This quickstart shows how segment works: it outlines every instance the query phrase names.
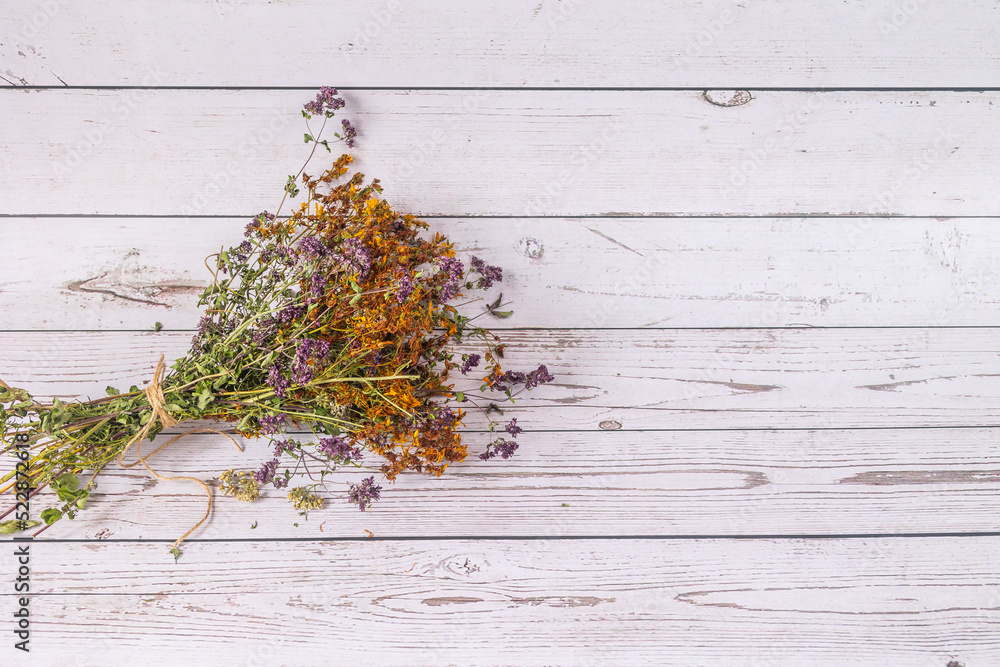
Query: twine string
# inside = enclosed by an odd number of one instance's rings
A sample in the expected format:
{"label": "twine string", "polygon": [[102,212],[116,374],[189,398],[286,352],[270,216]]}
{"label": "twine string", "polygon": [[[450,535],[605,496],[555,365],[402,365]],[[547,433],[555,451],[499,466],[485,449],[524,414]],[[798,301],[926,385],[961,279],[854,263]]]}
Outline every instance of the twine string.
{"label": "twine string", "polygon": [[[152,380],[143,392],[152,410],[150,418],[140,431],[131,438],[119,455],[117,461],[122,468],[131,468],[141,463],[146,470],[156,478],[164,481],[187,480],[198,483],[206,492],[207,504],[204,516],[192,527],[174,542],[173,548],[177,549],[180,543],[207,521],[211,514],[213,497],[211,489],[203,480],[189,476],[164,476],[159,474],[148,464],[147,460],[173,443],[192,434],[203,433],[214,433],[225,436],[242,452],[242,446],[228,434],[218,430],[209,428],[198,428],[176,435],[149,454],[144,457],[141,451],[141,445],[158,420],[164,429],[179,424],[165,409],[165,399],[162,388],[166,367],[161,353]],[[124,463],[124,457],[134,444],[136,448],[138,460],[128,464]]]}

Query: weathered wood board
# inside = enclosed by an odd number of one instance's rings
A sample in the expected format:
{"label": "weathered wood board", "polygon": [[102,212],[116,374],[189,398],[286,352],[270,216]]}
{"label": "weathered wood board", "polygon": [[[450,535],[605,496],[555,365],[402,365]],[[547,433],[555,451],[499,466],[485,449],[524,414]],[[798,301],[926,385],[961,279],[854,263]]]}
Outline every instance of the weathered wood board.
{"label": "weathered wood board", "polygon": [[396,665],[601,665],[614,664],[778,666],[887,664],[920,667],[992,664],[1000,646],[997,611],[1000,606],[1000,565],[993,538],[941,538],[818,540],[504,540],[304,542],[229,542],[193,544],[177,564],[163,560],[166,544],[102,543],[34,545],[40,592],[32,603],[40,616],[37,640],[79,665],[103,665],[110,661],[133,661],[139,651],[154,663],[163,657],[192,663],[318,665],[335,661]]}
{"label": "weathered wood board", "polygon": [[[452,238],[463,260],[476,255],[504,268],[505,281],[489,294],[503,294],[515,313],[509,319],[490,322],[500,328],[777,327],[794,326],[871,327],[1000,326],[1000,242],[996,219],[764,218],[532,219],[429,219],[430,229]],[[13,218],[0,221],[0,242],[6,251],[0,269],[0,326],[9,330],[149,330],[157,320],[168,329],[192,329],[201,315],[196,295],[210,283],[205,257],[240,242],[247,218],[193,219],[171,218]],[[482,301],[465,308],[470,315],[482,313]]]}
{"label": "weathered wood board", "polygon": [[[643,215],[843,215],[994,216],[1000,201],[992,174],[1000,137],[995,131],[1000,92],[896,91],[758,91],[735,106],[722,106],[699,91],[516,91],[362,90],[349,92],[347,113],[359,127],[357,168],[384,183],[386,196],[403,211],[425,215],[490,216]],[[0,178],[5,184],[0,212],[11,214],[253,215],[276,206],[288,175],[299,169],[307,154],[302,135],[308,131],[298,111],[309,93],[299,90],[27,90],[0,87],[0,108],[18,124],[0,125]],[[316,159],[313,174],[324,168],[325,153]]]}
{"label": "weathered wood board", "polygon": [[[44,396],[73,398],[148,381],[158,355],[183,355],[198,316],[195,296],[207,284],[204,256],[238,242],[247,217],[273,207],[306,153],[300,107],[320,85],[341,86],[359,133],[356,167],[383,182],[389,201],[452,238],[462,258],[478,255],[506,268],[502,290],[516,314],[488,323],[504,330],[511,366],[547,364],[557,379],[508,410],[525,429],[513,460],[481,462],[485,421],[470,415],[463,434],[472,454],[439,478],[404,474],[363,514],[344,500],[344,485],[371,472],[351,469],[331,478],[325,509],[301,517],[273,489],[254,505],[217,496],[211,518],[174,562],[167,549],[204,511],[204,496],[195,483],[157,481],[138,469],[107,469],[86,512],[43,531],[31,546],[32,654],[13,649],[14,555],[0,557],[0,659],[5,665],[104,664],[655,665],[972,667],[1000,664],[1000,445],[1000,291],[997,115],[1000,111],[1000,8],[967,0],[793,3],[765,0],[467,2],[186,0],[176,2],[13,0],[0,15],[0,378]],[[242,453],[218,436],[194,435],[153,457],[158,470],[209,480],[228,468],[254,469],[268,454],[264,441],[249,441]],[[52,498],[46,491],[33,499],[34,514]]]}
{"label": "weathered wood board", "polygon": [[[508,461],[481,462],[475,456],[485,448],[485,433],[464,434],[472,456],[451,466],[443,477],[409,474],[383,486],[383,499],[363,513],[347,501],[347,486],[373,473],[352,468],[329,479],[324,509],[303,518],[285,501],[285,492],[265,487],[262,499],[250,504],[216,494],[211,522],[197,532],[193,539],[292,538],[331,539],[364,537],[367,530],[381,538],[529,537],[823,535],[995,532],[1000,501],[994,492],[1000,479],[1000,442],[994,429],[753,430],[560,432],[525,430],[517,456]],[[205,513],[205,494],[194,482],[159,482],[139,466],[125,471],[112,464],[103,474],[87,510],[77,520],[60,522],[43,532],[39,539],[176,539]],[[248,440],[242,454],[221,436],[193,435],[154,455],[149,463],[161,474],[195,476],[216,486],[215,478],[226,469],[256,469],[271,456],[265,440]],[[55,505],[53,493],[36,495],[37,509]],[[156,449],[156,442],[142,447],[145,454]]]}
{"label": "weathered wood board", "polygon": [[576,0],[534,0],[517,2],[405,0],[364,0],[343,4],[309,0],[267,3],[242,0],[176,0],[172,2],[96,0],[84,5],[57,0],[13,2],[1,18],[0,84],[19,86],[254,86],[533,87],[688,87],[717,88],[776,87],[1000,87],[1000,51],[994,38],[1000,20],[994,6],[973,0],[791,3],[772,0],[692,0],[657,4],[633,0],[599,3]]}
{"label": "weathered wood board", "polygon": [[[626,429],[817,428],[988,426],[1000,424],[1000,375],[995,369],[1000,328],[862,329],[783,329],[693,330],[522,330],[504,332],[510,346],[506,359],[510,366],[531,369],[544,362],[557,378],[546,390],[523,394],[509,412],[533,428],[597,431],[601,421],[616,420]],[[186,352],[191,332],[36,332],[29,337],[16,333],[0,333],[0,367],[11,369],[2,378],[12,386],[22,386],[41,397],[56,395],[67,398],[104,396],[107,385],[123,390],[132,384],[142,385],[153,372],[159,353],[175,359]],[[481,381],[456,375],[455,390],[478,390]]]}

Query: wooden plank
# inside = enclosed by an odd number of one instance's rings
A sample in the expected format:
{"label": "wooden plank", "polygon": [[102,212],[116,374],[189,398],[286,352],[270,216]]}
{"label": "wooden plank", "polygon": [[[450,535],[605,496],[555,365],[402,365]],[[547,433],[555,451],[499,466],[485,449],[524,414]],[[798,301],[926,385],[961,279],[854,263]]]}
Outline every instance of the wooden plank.
{"label": "wooden plank", "polygon": [[[544,362],[556,377],[555,382],[525,396],[509,411],[531,429],[598,430],[602,421],[615,420],[627,430],[751,428],[849,428],[903,426],[982,426],[1000,423],[1000,379],[996,358],[1000,328],[928,329],[602,330],[587,331],[535,330],[504,332],[509,368],[531,369]],[[121,388],[147,381],[161,352],[169,359],[182,356],[190,340],[190,332],[108,333],[53,332],[32,334],[0,333],[0,377],[13,386],[22,386],[40,396],[103,396],[107,384]],[[478,391],[479,379],[456,376],[456,390]],[[473,415],[468,424],[482,424]]]}
{"label": "wooden plank", "polygon": [[[1000,144],[993,118],[1000,108],[998,92],[756,92],[739,106],[720,106],[696,91],[479,91],[359,91],[349,94],[350,114],[360,129],[358,168],[383,180],[388,198],[403,211],[427,215],[772,215],[855,214],[938,216],[993,216],[1000,208],[991,172]],[[0,177],[6,186],[0,214],[250,215],[275,207],[288,174],[299,168],[306,153],[299,107],[310,96],[304,91],[228,90],[5,90],[2,97],[6,116],[18,120],[0,127]],[[51,108],[59,108],[59,123],[52,122]]]}
{"label": "wooden plank", "polygon": [[[1000,293],[994,288],[1000,278],[1000,244],[994,219],[831,219],[804,218],[612,219],[431,219],[432,230],[448,234],[466,260],[474,253],[504,267],[506,279],[500,288],[515,312],[510,319],[491,323],[505,327],[621,327],[925,326],[1000,325]],[[6,329],[150,329],[157,320],[169,329],[191,329],[200,317],[196,296],[206,284],[205,256],[241,241],[246,218],[202,220],[123,218],[66,219],[12,218],[0,224],[0,241],[5,251],[0,268],[0,326]],[[468,309],[472,315],[483,311],[478,303]]]}
{"label": "wooden plank", "polygon": [[[149,664],[311,665],[377,661],[388,665],[712,665],[898,665],[917,667],[996,664],[1000,659],[1000,583],[997,538],[934,539],[687,541],[658,540],[325,542],[308,544],[264,542],[190,545],[176,565],[163,544],[34,544],[31,548],[36,595],[31,601],[33,659],[56,663],[55,656],[76,655],[81,666],[132,659],[140,649]],[[9,642],[3,643],[4,658],[14,651]]]}
{"label": "wooden plank", "polygon": [[367,0],[343,6],[313,0],[274,4],[223,0],[190,0],[168,3],[103,0],[84,7],[58,0],[14,3],[0,21],[0,31],[7,36],[0,55],[4,85],[322,86],[444,86],[661,87],[667,86],[750,87],[998,86],[1000,58],[994,37],[999,19],[990,6],[969,0],[947,2],[743,3],[732,0],[701,0],[682,3],[653,3],[625,0],[610,4],[568,0],[512,3]]}
{"label": "wooden plank", "polygon": [[[1000,454],[993,429],[894,429],[884,430],[750,431],[556,433],[528,430],[519,437],[520,451],[509,461],[481,462],[476,457],[488,440],[483,433],[464,434],[471,453],[466,461],[452,465],[441,478],[408,473],[383,486],[382,500],[363,513],[347,501],[347,486],[373,473],[351,468],[329,478],[325,507],[303,518],[286,502],[285,492],[266,487],[259,501],[248,504],[217,494],[211,521],[191,536],[195,539],[364,538],[367,531],[384,538],[495,536],[795,535],[882,534],[996,531]],[[202,490],[192,482],[159,482],[141,468],[124,470],[114,465],[103,472],[88,508],[72,521],[61,521],[44,532],[38,539],[176,539],[203,516],[205,499]],[[220,436],[192,435],[151,459],[159,474],[191,476],[211,482],[227,468],[254,470],[272,456],[265,440],[248,440],[242,454]],[[32,500],[32,518],[57,501],[46,491]],[[374,456],[365,463],[379,465]]]}

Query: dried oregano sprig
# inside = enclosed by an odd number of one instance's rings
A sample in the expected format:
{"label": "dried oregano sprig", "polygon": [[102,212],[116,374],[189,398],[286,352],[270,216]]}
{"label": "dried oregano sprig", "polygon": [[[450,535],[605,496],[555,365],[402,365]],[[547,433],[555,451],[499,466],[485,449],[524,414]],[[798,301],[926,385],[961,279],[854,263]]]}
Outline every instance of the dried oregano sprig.
{"label": "dried oregano sprig", "polygon": [[[289,177],[282,202],[305,189],[305,201],[287,218],[265,212],[250,220],[241,244],[212,256],[215,278],[198,303],[207,307],[187,355],[173,363],[161,384],[164,411],[175,421],[216,420],[236,423],[235,432],[248,437],[269,436],[272,455],[254,472],[227,471],[219,477],[222,493],[252,502],[265,484],[285,488],[293,477],[303,476],[311,483],[289,493],[290,501],[303,511],[319,508],[326,475],[343,466],[361,466],[365,450],[382,458],[381,473],[390,481],[406,469],[440,475],[450,463],[463,460],[468,452],[457,429],[466,413],[455,404],[468,404],[488,415],[502,413],[487,395],[454,391],[449,379],[452,370],[466,375],[486,362],[480,392],[498,392],[512,402],[517,393],[553,379],[544,365],[528,373],[501,369],[504,347],[496,336],[459,313],[452,304],[465,292],[486,290],[502,280],[502,270],[473,257],[468,268],[455,256],[452,244],[442,235],[424,236],[427,225],[412,216],[398,213],[381,197],[381,185],[356,173],[343,181],[352,157],[342,154],[329,169],[314,177],[303,172]],[[150,440],[162,429],[147,396],[135,386],[123,394],[109,386],[107,397],[85,401],[41,403],[22,390],[0,386],[3,450],[14,453],[14,438],[26,439],[31,452],[29,471],[32,488],[52,487],[63,503],[41,514],[47,524],[82,509],[100,471],[119,456],[151,421]],[[323,127],[345,103],[326,87],[302,110],[307,123],[305,142],[331,150],[328,141],[308,126],[314,116],[323,117]],[[514,418],[503,428],[510,437],[491,437],[480,459],[512,456],[520,429]],[[381,496],[373,475],[349,486],[347,498],[363,510]],[[482,354],[464,354],[456,361],[453,345],[478,340]],[[356,129],[345,119],[336,138],[352,147]],[[487,312],[502,319],[501,296],[487,306]],[[289,436],[292,429],[312,432],[310,439]],[[3,479],[9,492],[14,486],[13,472]],[[76,477],[87,472],[91,480],[81,486]],[[490,419],[491,434],[500,424]]]}

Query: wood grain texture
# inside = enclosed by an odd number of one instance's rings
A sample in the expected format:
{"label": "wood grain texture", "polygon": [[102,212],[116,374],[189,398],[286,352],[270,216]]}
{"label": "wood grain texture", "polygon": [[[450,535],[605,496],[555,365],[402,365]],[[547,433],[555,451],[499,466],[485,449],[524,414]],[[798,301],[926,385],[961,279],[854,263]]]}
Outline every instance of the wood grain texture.
{"label": "wood grain texture", "polygon": [[[629,430],[651,430],[745,428],[832,428],[938,426],[986,426],[1000,423],[1000,373],[996,370],[1000,329],[806,329],[746,330],[522,330],[505,332],[508,367],[531,369],[544,362],[556,377],[555,382],[523,396],[508,411],[531,429],[599,430],[601,421],[615,420]],[[160,352],[170,359],[183,355],[190,340],[190,332],[130,333],[39,332],[28,337],[15,333],[0,334],[0,377],[13,386],[21,386],[40,396],[102,396],[108,384],[122,389],[148,381]],[[478,391],[479,380],[457,376],[455,390]],[[483,425],[473,415],[469,426]]]}
{"label": "wood grain texture", "polygon": [[15,85],[304,86],[450,86],[653,87],[690,86],[716,88],[851,86],[960,86],[1000,86],[1000,55],[994,38],[999,21],[995,6],[966,0],[948,2],[837,2],[791,3],[763,0],[750,3],[722,0],[656,3],[627,0],[604,4],[578,0],[535,0],[509,3],[378,0],[331,4],[316,0],[270,3],[235,0],[186,0],[174,2],[99,0],[84,7],[61,0],[22,1],[10,5],[0,22],[5,39],[0,49],[0,84]]}
{"label": "wood grain texture", "polygon": [[916,539],[731,541],[702,540],[458,541],[191,544],[176,566],[162,544],[34,544],[32,550],[39,593],[33,600],[38,660],[75,654],[78,665],[101,665],[145,655],[143,664],[314,665],[357,663],[399,665],[735,665],[748,667],[887,664],[909,667],[942,667],[947,664],[990,665],[1000,660],[1000,572],[995,539]]}
{"label": "wood grain texture", "polygon": [[[403,211],[427,215],[772,215],[855,214],[938,216],[994,216],[1000,208],[992,171],[1000,140],[994,129],[1000,92],[756,92],[739,106],[720,106],[695,91],[477,91],[371,91],[349,93],[349,115],[360,129],[357,167],[383,181],[388,199]],[[275,206],[288,175],[298,169],[307,153],[302,142],[304,123],[297,110],[311,96],[305,91],[241,90],[0,90],[4,112],[19,122],[0,126],[0,178],[5,184],[0,214],[252,215]]]}
{"label": "wood grain texture", "polygon": [[[387,198],[401,210],[427,216],[461,248],[504,265],[516,315],[504,322],[512,368],[546,363],[558,378],[509,411],[526,430],[511,461],[478,462],[485,423],[470,417],[465,435],[473,455],[440,478],[404,475],[364,514],[343,500],[344,484],[368,473],[354,470],[333,477],[326,508],[302,518],[274,491],[252,506],[218,496],[213,515],[175,564],[166,549],[204,510],[196,484],[157,482],[136,470],[107,470],[87,511],[46,531],[32,546],[32,664],[676,665],[966,667],[1000,664],[1000,561],[996,522],[1000,471],[996,231],[1000,199],[992,176],[999,151],[1000,8],[971,0],[789,3],[776,0],[594,3],[553,0],[506,4],[380,0],[333,4],[318,0],[24,1],[7,2],[0,20],[0,377],[44,396],[76,397],[147,380],[159,353],[178,357],[188,346],[206,254],[238,241],[243,218],[274,206],[286,178],[305,156],[299,108],[321,84],[345,86],[349,115],[360,129],[357,167],[385,183]],[[204,478],[231,467],[255,469],[268,453],[260,440],[241,453],[220,438],[193,435],[154,459],[159,470]],[[0,663],[23,663],[4,624]],[[0,615],[12,620],[14,594],[0,589]],[[10,581],[14,559],[0,559],[0,578]]]}
{"label": "wood grain texture", "polygon": [[[506,269],[501,291],[515,313],[510,319],[489,323],[509,327],[613,328],[660,327],[906,326],[994,326],[1000,324],[1000,244],[994,219],[765,218],[651,219],[470,219],[430,219],[431,229],[452,238],[464,260],[476,254]],[[11,218],[0,223],[0,242],[5,250],[0,272],[0,328],[11,330],[148,329],[158,320],[168,329],[190,329],[200,319],[196,295],[208,284],[205,256],[241,241],[246,219],[54,218]],[[468,314],[482,313],[482,302],[468,307]]]}
{"label": "wood grain texture", "polygon": [[[615,431],[592,433],[527,431],[518,438],[521,448],[510,461],[481,462],[475,456],[485,448],[486,434],[465,433],[470,458],[451,466],[441,478],[409,473],[384,486],[381,500],[363,513],[347,501],[347,487],[372,473],[351,468],[331,477],[324,495],[326,506],[303,519],[286,501],[284,492],[267,487],[259,501],[248,504],[217,494],[211,521],[191,536],[196,540],[299,538],[308,539],[364,538],[367,530],[381,538],[529,537],[691,535],[814,535],[994,532],[1000,503],[1000,440],[994,429],[891,429],[871,430],[655,432]],[[203,515],[205,496],[194,482],[159,482],[140,467],[124,470],[113,464],[101,476],[88,508],[73,521],[60,521],[39,536],[39,540],[176,539]],[[193,435],[154,455],[150,463],[160,474],[193,476],[211,483],[227,468],[255,470],[272,457],[266,440],[247,440],[242,454],[220,436]],[[58,502],[46,491],[33,499],[33,515]],[[156,449],[157,441],[142,448],[146,454]],[[370,456],[365,464],[377,467],[379,460]]]}

